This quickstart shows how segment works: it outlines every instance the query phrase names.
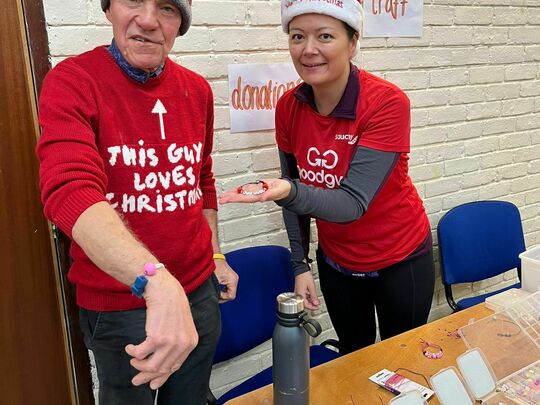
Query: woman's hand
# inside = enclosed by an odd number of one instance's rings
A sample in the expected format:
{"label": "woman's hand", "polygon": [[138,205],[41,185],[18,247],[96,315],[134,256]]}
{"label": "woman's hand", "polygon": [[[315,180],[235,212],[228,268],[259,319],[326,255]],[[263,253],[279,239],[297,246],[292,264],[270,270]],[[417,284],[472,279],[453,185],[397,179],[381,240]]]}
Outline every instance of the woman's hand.
{"label": "woman's hand", "polygon": [[237,189],[230,190],[225,192],[219,196],[218,200],[220,204],[233,203],[252,203],[279,200],[285,198],[289,195],[291,188],[291,184],[288,180],[274,178],[274,179],[263,180],[265,185],[269,186],[267,190],[260,194],[254,195],[246,195],[238,193]]}
{"label": "woman's hand", "polygon": [[316,289],[315,284],[312,273],[308,271],[300,274],[295,277],[295,293],[302,295],[304,298],[304,308],[312,310],[318,310],[320,303]]}

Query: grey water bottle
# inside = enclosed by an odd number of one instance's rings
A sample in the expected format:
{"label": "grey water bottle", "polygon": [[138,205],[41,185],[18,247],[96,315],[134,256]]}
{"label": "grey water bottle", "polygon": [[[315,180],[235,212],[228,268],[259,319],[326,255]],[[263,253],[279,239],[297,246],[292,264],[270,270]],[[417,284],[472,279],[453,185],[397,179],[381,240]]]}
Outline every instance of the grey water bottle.
{"label": "grey water bottle", "polygon": [[304,309],[302,296],[292,293],[284,293],[277,296],[277,322],[273,333],[272,344],[273,368],[273,389],[274,405],[309,405],[309,338],[308,334],[314,337],[320,335],[321,327],[314,319],[307,319],[307,315]]}

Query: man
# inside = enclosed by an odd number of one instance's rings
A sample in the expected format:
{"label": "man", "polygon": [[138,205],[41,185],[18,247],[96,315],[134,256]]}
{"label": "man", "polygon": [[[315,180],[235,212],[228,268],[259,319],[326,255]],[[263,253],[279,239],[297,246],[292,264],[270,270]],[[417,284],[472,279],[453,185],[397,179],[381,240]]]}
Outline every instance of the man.
{"label": "man", "polygon": [[238,278],[221,255],[217,238],[217,204],[211,157],[213,130],[213,96],[208,83],[200,76],[172,62],[168,57],[176,36],[185,34],[191,23],[191,0],[101,0],[102,7],[112,25],[114,38],[110,46],[103,46],[61,62],[47,75],[40,98],[39,116],[42,133],[36,150],[40,161],[40,179],[45,215],[72,239],[71,254],[74,260],[68,278],[76,284],[81,326],[87,347],[94,352],[98,375],[100,404],[152,404],[159,387],[158,404],[205,404],[213,355],[219,337],[220,319],[218,301],[234,300]]}

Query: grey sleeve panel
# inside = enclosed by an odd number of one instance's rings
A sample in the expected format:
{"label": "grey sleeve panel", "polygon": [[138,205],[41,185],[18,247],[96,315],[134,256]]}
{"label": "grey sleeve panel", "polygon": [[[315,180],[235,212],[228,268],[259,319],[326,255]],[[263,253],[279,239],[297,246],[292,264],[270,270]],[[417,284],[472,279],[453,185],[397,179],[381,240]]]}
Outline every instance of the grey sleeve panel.
{"label": "grey sleeve panel", "polygon": [[310,270],[308,263],[309,245],[309,239],[310,217],[306,215],[298,215],[284,208],[283,208],[282,212],[291,250],[291,259],[293,271],[295,276],[301,274]]}
{"label": "grey sleeve panel", "polygon": [[282,176],[292,179],[299,179],[299,174],[296,159],[293,154],[285,152],[279,149],[279,155],[281,172]]}
{"label": "grey sleeve panel", "polygon": [[400,153],[382,151],[360,146],[356,150],[350,164],[346,175],[337,189],[325,189],[304,184],[297,178],[291,180],[292,188],[288,196],[284,199],[276,201],[277,204],[299,215],[307,215],[330,222],[341,223],[347,223],[358,219],[365,213],[371,201],[382,187],[398,161]]}
{"label": "grey sleeve panel", "polygon": [[[309,245],[310,219],[310,215],[299,215],[283,207],[283,217],[291,249],[292,263],[293,271],[295,276],[301,274],[310,270],[308,263]],[[283,176],[290,178],[299,178],[295,157],[291,154],[286,153],[280,150],[279,152],[281,171]]]}

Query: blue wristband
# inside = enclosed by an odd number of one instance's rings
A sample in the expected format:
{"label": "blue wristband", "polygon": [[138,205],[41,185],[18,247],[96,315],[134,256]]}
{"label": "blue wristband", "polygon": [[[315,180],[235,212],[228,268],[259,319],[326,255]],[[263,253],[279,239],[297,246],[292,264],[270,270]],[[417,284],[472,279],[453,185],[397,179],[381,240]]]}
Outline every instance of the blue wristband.
{"label": "blue wristband", "polygon": [[134,295],[138,298],[142,299],[145,288],[148,282],[148,280],[146,276],[145,275],[141,275],[137,277],[136,278],[134,282],[131,286],[131,290],[133,294]]}

